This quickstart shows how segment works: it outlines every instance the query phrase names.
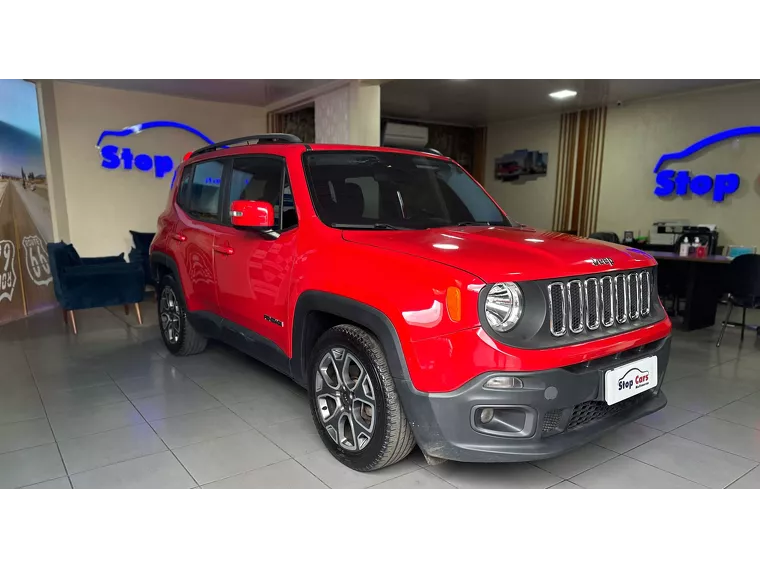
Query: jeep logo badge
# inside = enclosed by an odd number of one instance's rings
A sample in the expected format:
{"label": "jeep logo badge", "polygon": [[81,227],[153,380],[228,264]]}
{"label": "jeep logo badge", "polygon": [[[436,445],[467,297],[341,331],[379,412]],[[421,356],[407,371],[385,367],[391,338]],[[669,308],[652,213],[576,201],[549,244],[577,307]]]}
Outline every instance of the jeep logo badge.
{"label": "jeep logo badge", "polygon": [[591,262],[594,266],[600,266],[605,265],[612,266],[614,265],[614,261],[610,258],[601,258],[597,259],[592,257]]}

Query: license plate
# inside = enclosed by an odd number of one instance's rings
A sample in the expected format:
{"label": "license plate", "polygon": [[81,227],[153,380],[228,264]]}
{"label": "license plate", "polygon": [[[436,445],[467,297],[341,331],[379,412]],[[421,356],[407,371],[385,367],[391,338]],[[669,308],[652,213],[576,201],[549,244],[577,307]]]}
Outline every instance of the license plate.
{"label": "license plate", "polygon": [[657,367],[657,356],[642,359],[605,372],[605,399],[608,405],[612,405],[656,386],[658,378]]}

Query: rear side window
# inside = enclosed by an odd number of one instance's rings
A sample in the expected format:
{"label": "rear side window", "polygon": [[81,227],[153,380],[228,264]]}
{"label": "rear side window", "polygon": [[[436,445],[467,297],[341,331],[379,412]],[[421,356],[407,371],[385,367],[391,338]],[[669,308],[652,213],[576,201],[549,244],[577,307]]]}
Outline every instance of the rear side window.
{"label": "rear side window", "polygon": [[193,175],[188,197],[183,205],[184,209],[191,215],[201,220],[219,221],[222,177],[224,165],[219,159],[195,164]]}
{"label": "rear side window", "polygon": [[184,209],[186,209],[191,183],[193,167],[191,166],[186,166],[183,170],[177,197],[177,204]]}

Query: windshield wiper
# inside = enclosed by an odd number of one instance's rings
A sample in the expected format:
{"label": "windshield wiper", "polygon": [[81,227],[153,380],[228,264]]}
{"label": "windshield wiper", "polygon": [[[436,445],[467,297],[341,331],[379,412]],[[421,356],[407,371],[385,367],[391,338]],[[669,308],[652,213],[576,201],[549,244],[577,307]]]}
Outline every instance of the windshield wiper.
{"label": "windshield wiper", "polygon": [[334,223],[330,225],[334,228],[343,229],[370,230],[411,230],[411,227],[401,227],[385,223],[363,224],[354,224]]}
{"label": "windshield wiper", "polygon": [[477,221],[466,221],[457,223],[457,226],[510,226],[506,224],[499,222]]}

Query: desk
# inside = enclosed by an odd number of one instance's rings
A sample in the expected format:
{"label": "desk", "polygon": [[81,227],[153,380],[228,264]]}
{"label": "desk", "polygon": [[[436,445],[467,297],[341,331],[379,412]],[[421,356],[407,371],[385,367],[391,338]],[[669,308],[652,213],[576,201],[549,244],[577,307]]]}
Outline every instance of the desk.
{"label": "desk", "polygon": [[715,318],[718,302],[723,291],[724,275],[732,259],[725,256],[711,255],[700,258],[693,256],[684,257],[672,252],[665,252],[653,251],[648,253],[657,260],[660,265],[671,263],[678,265],[679,272],[686,280],[685,291],[686,308],[683,314],[683,322],[686,330],[693,330],[714,326]]}

